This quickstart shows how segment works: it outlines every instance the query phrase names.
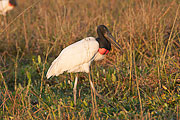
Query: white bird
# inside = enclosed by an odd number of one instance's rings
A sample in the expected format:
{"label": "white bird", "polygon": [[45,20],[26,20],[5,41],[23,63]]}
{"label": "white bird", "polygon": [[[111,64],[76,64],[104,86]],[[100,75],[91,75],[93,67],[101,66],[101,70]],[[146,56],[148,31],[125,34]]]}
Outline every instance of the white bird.
{"label": "white bird", "polygon": [[5,16],[7,11],[11,10],[16,6],[17,6],[16,0],[1,0],[0,3],[0,14],[4,15]]}
{"label": "white bird", "polygon": [[[61,74],[66,71],[70,73],[73,72],[84,72],[89,73],[89,78],[90,84],[94,92],[100,97],[98,93],[96,91],[91,80],[90,69],[91,62],[94,60],[95,61],[103,59],[106,54],[111,50],[111,43],[112,43],[119,49],[121,49],[120,45],[117,43],[115,39],[110,32],[107,27],[103,25],[99,25],[97,29],[98,38],[90,37],[85,38],[63,49],[59,55],[52,63],[46,75],[47,79],[48,79],[52,76],[57,76],[60,74]],[[77,75],[76,77],[73,90],[74,94],[74,103],[76,106],[76,88],[78,79]]]}

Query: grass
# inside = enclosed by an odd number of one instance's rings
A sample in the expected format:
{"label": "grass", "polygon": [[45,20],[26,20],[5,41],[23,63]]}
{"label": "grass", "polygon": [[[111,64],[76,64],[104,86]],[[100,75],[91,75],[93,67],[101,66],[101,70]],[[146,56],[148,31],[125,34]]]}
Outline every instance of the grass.
{"label": "grass", "polygon": [[[180,5],[178,0],[157,0],[159,1],[147,0],[128,0],[124,1],[106,0],[71,0],[67,1],[59,0],[46,0],[38,2],[35,0],[30,1],[18,0],[18,7],[8,13],[6,17],[0,16],[0,104],[0,119],[95,119],[143,119],[147,120],[156,119],[167,119],[178,120],[180,115],[179,109],[180,103],[180,27],[179,19]],[[78,84],[77,107],[75,108],[73,104],[73,87],[75,74],[71,74],[65,73],[57,77],[54,77],[49,80],[45,77],[47,70],[51,63],[58,55],[62,49],[71,44],[88,36],[97,36],[96,29],[99,24],[106,25],[124,49],[124,54],[113,48],[103,61],[92,63],[92,75],[95,87],[101,95],[107,98],[108,103],[92,95],[88,79],[87,73],[80,73]]]}

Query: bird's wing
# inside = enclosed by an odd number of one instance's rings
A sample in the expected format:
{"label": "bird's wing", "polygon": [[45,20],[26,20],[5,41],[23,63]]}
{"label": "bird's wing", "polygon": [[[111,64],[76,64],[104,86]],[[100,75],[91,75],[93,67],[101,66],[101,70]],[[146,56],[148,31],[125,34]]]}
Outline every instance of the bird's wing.
{"label": "bird's wing", "polygon": [[[99,45],[99,44],[96,40],[96,39],[92,37],[88,37],[69,46],[62,50],[62,51],[58,57],[53,61],[48,71],[46,76],[49,78],[52,76],[57,76],[65,71],[73,72],[73,70],[84,64],[88,64],[90,62],[94,59],[94,57],[98,51]],[[81,70],[81,72],[86,72],[85,70]]]}

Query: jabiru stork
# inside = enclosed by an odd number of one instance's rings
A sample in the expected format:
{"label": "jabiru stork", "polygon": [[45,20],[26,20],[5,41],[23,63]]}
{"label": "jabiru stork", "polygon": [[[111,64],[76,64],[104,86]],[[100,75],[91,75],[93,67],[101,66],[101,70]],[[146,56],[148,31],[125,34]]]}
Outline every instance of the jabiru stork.
{"label": "jabiru stork", "polygon": [[[111,43],[115,45],[115,47],[122,50],[120,46],[116,41],[114,37],[113,37],[111,33],[105,25],[100,25],[97,27],[97,31],[98,37],[96,38],[92,37],[88,37],[81,40],[70,45],[62,50],[58,57],[53,61],[46,75],[47,79],[48,79],[52,76],[57,76],[60,74],[61,74],[66,71],[69,73],[74,72],[85,72],[89,74],[89,81],[94,93],[98,96],[102,98],[96,91],[94,86],[91,80],[90,67],[92,61],[95,61],[102,60],[107,53],[111,50]],[[76,88],[78,80],[78,76],[76,76],[73,90],[74,98],[74,105],[76,105]]]}
{"label": "jabiru stork", "polygon": [[17,7],[17,3],[16,0],[1,0],[0,3],[0,14],[4,15],[5,16],[7,11],[12,10],[16,5]]}

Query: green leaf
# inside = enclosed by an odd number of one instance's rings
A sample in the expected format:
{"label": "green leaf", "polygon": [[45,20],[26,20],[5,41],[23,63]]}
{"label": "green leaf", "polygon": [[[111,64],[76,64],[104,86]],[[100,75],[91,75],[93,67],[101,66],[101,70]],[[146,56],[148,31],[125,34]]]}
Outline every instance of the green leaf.
{"label": "green leaf", "polygon": [[167,87],[163,85],[162,84],[162,88],[166,90],[167,90]]}
{"label": "green leaf", "polygon": [[112,81],[115,82],[116,80],[116,75],[114,74],[112,74]]}
{"label": "green leaf", "polygon": [[26,70],[26,75],[28,79],[28,86],[30,86],[31,82],[31,74],[27,71]]}
{"label": "green leaf", "polygon": [[103,109],[105,110],[105,113],[109,113],[108,112],[107,108]]}
{"label": "green leaf", "polygon": [[85,99],[83,102],[86,107],[87,107],[88,104]]}
{"label": "green leaf", "polygon": [[166,106],[164,107],[168,107],[168,104],[167,103],[163,104]]}
{"label": "green leaf", "polygon": [[38,57],[38,64],[41,64],[41,58],[39,54]]}
{"label": "green leaf", "polygon": [[73,107],[73,101],[71,101],[70,106]]}

